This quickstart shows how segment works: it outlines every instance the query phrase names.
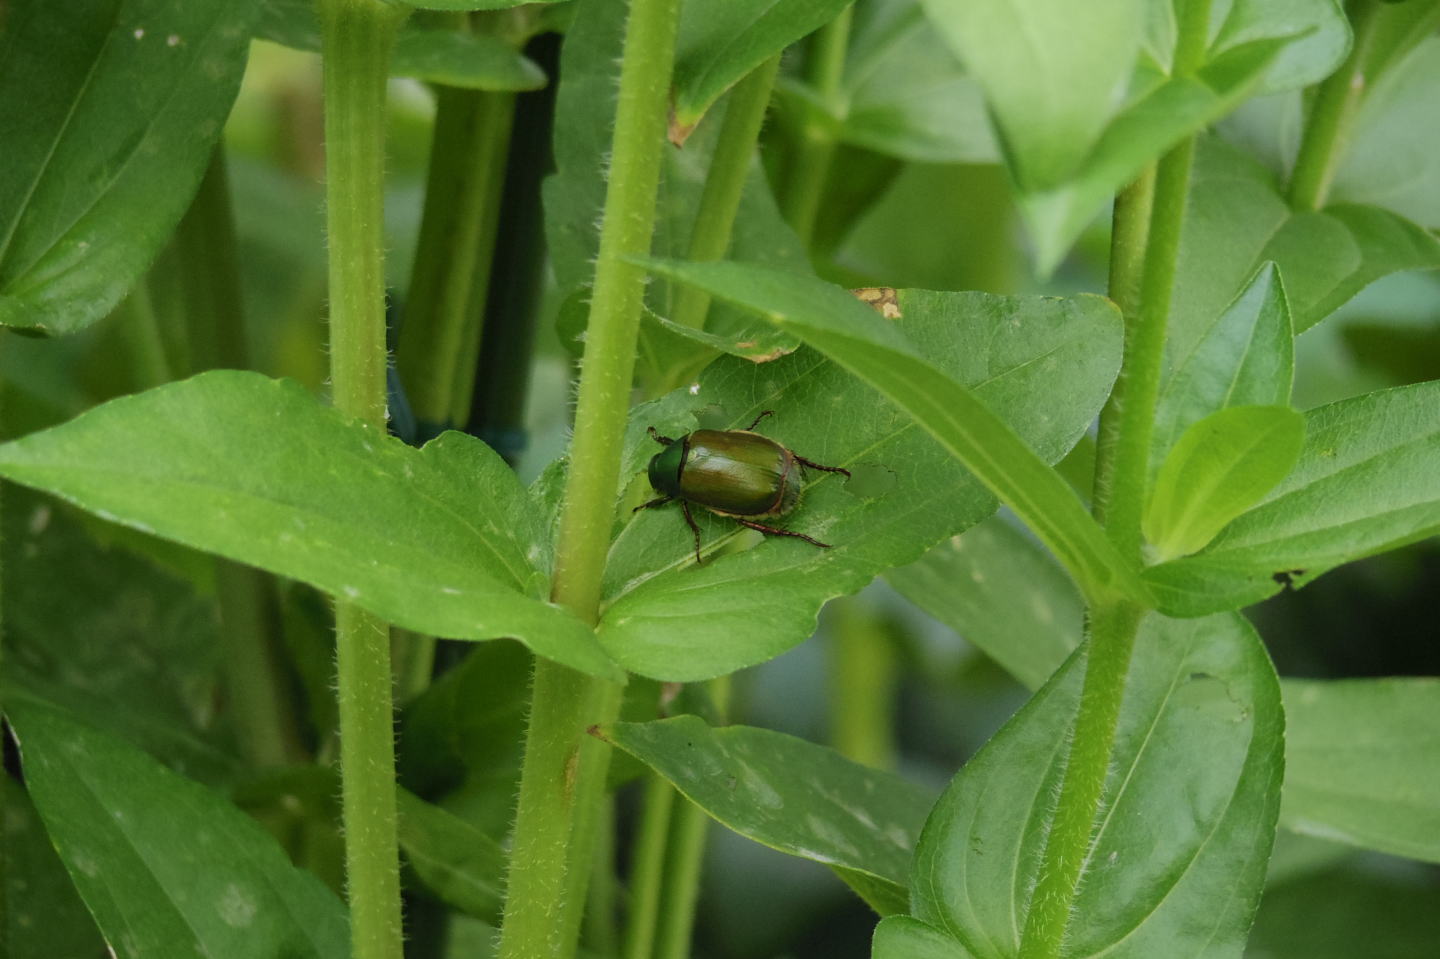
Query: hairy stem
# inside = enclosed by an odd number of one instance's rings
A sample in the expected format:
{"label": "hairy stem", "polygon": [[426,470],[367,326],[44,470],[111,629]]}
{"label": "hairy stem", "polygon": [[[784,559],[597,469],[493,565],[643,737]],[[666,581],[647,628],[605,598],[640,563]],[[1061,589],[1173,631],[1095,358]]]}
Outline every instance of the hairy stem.
{"label": "hairy stem", "polygon": [[[569,470],[561,514],[552,598],[589,623],[597,620],[601,581],[615,508],[621,454],[645,283],[645,272],[625,258],[647,253],[653,229],[678,17],[679,0],[633,0],[627,21],[610,170],[584,357],[582,361]],[[502,959],[567,959],[574,954],[590,850],[595,835],[593,811],[600,802],[609,753],[584,733],[589,724],[611,720],[619,710],[619,688],[544,660],[537,660],[499,954]],[[583,829],[571,838],[580,808]]]}
{"label": "hairy stem", "polygon": [[1350,5],[1354,34],[1352,49],[1344,64],[1316,88],[1289,185],[1289,200],[1294,209],[1304,211],[1318,210],[1324,206],[1335,174],[1346,149],[1351,122],[1365,92],[1366,78],[1363,69],[1380,6],[1379,0],[1359,0]]}
{"label": "hairy stem", "polygon": [[[721,259],[729,247],[737,211],[780,63],[778,54],[758,67],[736,85],[729,95],[724,118],[694,221],[687,256],[691,261],[709,261]],[[675,323],[698,329],[703,327],[710,300],[709,294],[697,286],[680,284],[669,318]]]}
{"label": "hairy stem", "polygon": [[[383,254],[383,183],[385,98],[388,58],[404,9],[374,0],[320,0],[324,69],[327,228],[329,247],[330,345],[333,404],[344,413],[382,431],[386,423],[386,359]],[[341,600],[336,602],[338,700],[341,750],[342,803],[353,956],[357,959],[403,959],[398,860],[393,715],[388,626],[372,614]]]}
{"label": "hairy stem", "polygon": [[[781,213],[807,247],[812,239],[825,184],[836,149],[835,137],[830,125],[822,120],[806,118],[802,123],[788,163],[784,189],[780,198]],[[817,96],[835,117],[841,117],[847,108],[840,100],[845,61],[848,51],[853,8],[848,7],[813,36],[806,64],[806,78]]]}

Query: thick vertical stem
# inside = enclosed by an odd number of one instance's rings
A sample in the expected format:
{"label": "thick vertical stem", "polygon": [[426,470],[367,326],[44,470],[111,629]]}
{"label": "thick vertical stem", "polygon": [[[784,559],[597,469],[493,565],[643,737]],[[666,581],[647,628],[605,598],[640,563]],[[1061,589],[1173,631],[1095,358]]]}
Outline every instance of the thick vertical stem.
{"label": "thick vertical stem", "polygon": [[1092,830],[1106,780],[1131,654],[1143,610],[1129,602],[1091,610],[1089,625],[1089,647],[1079,709],[1054,820],[1046,842],[1043,862],[1025,919],[1020,952],[1021,959],[1052,959],[1060,955],[1084,865],[1090,850]]}
{"label": "thick vertical stem", "polygon": [[[619,478],[619,468],[645,283],[645,272],[625,259],[649,251],[653,228],[679,9],[678,0],[632,0],[626,31],[610,171],[576,411],[574,435],[560,524],[552,598],[586,621],[595,622]],[[573,956],[586,880],[570,866],[584,874],[595,833],[592,812],[603,790],[608,751],[582,747],[586,726],[613,718],[619,708],[619,687],[537,659],[499,955],[503,959],[542,959]],[[579,808],[582,828],[571,841]]]}
{"label": "thick vertical stem", "polygon": [[1354,34],[1352,49],[1344,64],[1317,87],[1306,123],[1289,186],[1289,198],[1293,208],[1303,211],[1318,210],[1324,206],[1335,174],[1345,151],[1351,122],[1365,91],[1366,79],[1363,70],[1380,3],[1376,0],[1359,0],[1350,5]]}
{"label": "thick vertical stem", "polygon": [[[1097,511],[1105,516],[1106,530],[1126,561],[1141,565],[1143,543],[1139,524],[1145,501],[1156,404],[1160,389],[1167,328],[1195,143],[1190,137],[1167,153],[1157,167],[1150,205],[1148,230],[1142,230],[1147,188],[1144,177],[1117,203],[1116,246],[1112,263],[1112,293],[1125,311],[1126,341],[1120,377],[1102,418],[1101,435],[1106,448],[1097,465],[1096,485]],[[1131,655],[1144,610],[1130,601],[1097,605],[1089,610],[1089,643],[1082,692],[1056,808],[1023,929],[1019,959],[1055,959],[1061,954],[1090,848],[1122,706]],[[1187,0],[1181,9],[1175,64],[1176,75],[1192,74],[1202,63],[1208,30],[1209,0]],[[1143,265],[1137,299],[1134,282],[1143,246]]]}
{"label": "thick vertical stem", "polygon": [[[338,410],[382,431],[386,422],[385,296],[383,266],[383,190],[385,93],[389,52],[404,12],[378,0],[320,0],[324,61],[327,226],[329,243],[330,343],[333,400]],[[396,827],[394,740],[388,628],[378,617],[341,600],[336,603],[338,696],[341,749],[342,802],[353,957],[357,959],[400,959],[403,955]]]}
{"label": "thick vertical stem", "polygon": [[[1140,315],[1140,297],[1153,203],[1156,167],[1152,164],[1116,197],[1113,214],[1109,275],[1109,297],[1119,307],[1126,326],[1126,341],[1133,341],[1133,327]],[[1111,496],[1116,454],[1120,433],[1119,390],[1117,385],[1100,417],[1096,449],[1096,461],[1092,494],[1092,512],[1097,521],[1105,526]]]}
{"label": "thick vertical stem", "polygon": [[[806,246],[810,243],[836,145],[833,131],[827,123],[819,120],[806,120],[802,124],[788,164],[785,187],[780,198],[782,214]],[[807,79],[817,95],[832,113],[839,115],[848,108],[840,102],[841,86],[849,43],[852,9],[848,7],[814,35],[806,67]]]}
{"label": "thick vertical stem", "polygon": [[895,687],[898,669],[895,649],[887,633],[885,622],[859,597],[845,597],[836,601],[827,611],[831,628],[829,694],[830,742],[839,753],[857,762],[879,769],[892,769],[895,763],[894,726]]}

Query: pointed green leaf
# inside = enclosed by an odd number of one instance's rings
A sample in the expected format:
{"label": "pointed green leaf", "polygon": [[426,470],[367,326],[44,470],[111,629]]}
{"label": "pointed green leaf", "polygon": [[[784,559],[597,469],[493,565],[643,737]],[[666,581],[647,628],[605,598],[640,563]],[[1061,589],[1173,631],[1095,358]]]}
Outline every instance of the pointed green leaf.
{"label": "pointed green leaf", "polygon": [[1151,469],[1156,470],[1185,429],[1211,413],[1228,407],[1249,405],[1282,406],[1289,404],[1294,362],[1290,314],[1278,270],[1273,263],[1267,263],[1185,354],[1174,357],[1157,404]]}
{"label": "pointed green leaf", "polygon": [[236,371],[216,371],[99,406],[69,423],[0,446],[0,474],[23,484],[45,489],[99,514],[173,540],[311,583],[405,627],[445,637],[480,639],[514,636],[544,656],[590,673],[618,677],[618,670],[600,651],[589,628],[566,611],[545,601],[547,576],[533,564],[545,554],[523,490],[498,455],[476,439],[450,432],[419,450],[344,417],[292,383]]}
{"label": "pointed green leaf", "polygon": [[[903,333],[849,295],[828,284],[756,266],[733,263],[651,263],[653,271],[704,288],[714,296],[751,311],[784,330],[790,331],[866,382],[907,413],[1052,548],[1085,591],[1141,592],[1134,577],[1066,483],[989,407],[1019,413],[1016,394],[984,401],[950,373],[920,357],[920,350],[933,353],[932,342],[915,335],[918,347],[910,345]],[[1051,400],[1064,395],[1065,405],[1058,409],[1048,403],[1024,413],[1025,419],[1043,425],[1062,415],[1061,409],[1075,410],[1074,396],[1055,387],[1058,364],[1046,364]],[[1094,302],[1081,297],[1073,301],[1077,307]],[[1048,343],[1044,355],[1053,357],[1056,347]],[[1106,311],[1107,301],[1095,305]]]}
{"label": "pointed green leaf", "polygon": [[499,844],[463,819],[402,789],[397,791],[399,821],[398,838],[407,860],[427,887],[449,905],[478,918],[498,921],[502,904],[506,854]]}
{"label": "pointed green leaf", "polygon": [[244,71],[255,5],[214,0],[83,0],[62,4],[38,0],[8,3],[0,36],[0,129],[5,131],[5,162],[0,177],[0,324],[54,333],[74,333],[106,315],[152,260],[188,206],[219,137]]}
{"label": "pointed green leaf", "polygon": [[1304,442],[1304,417],[1285,406],[1233,406],[1209,415],[1188,428],[1162,464],[1145,511],[1143,529],[1159,560],[1195,553],[1211,541],[1232,519],[1251,507],[1282,480],[1296,462]]}
{"label": "pointed green leaf", "polygon": [[[389,66],[391,75],[413,78],[460,88],[500,91],[521,91],[542,88],[546,82],[546,76],[535,63],[526,58],[509,43],[497,36],[428,26],[412,18],[403,24],[396,38]],[[256,36],[294,49],[319,53],[321,46],[320,27],[315,0],[262,0],[255,30]]]}
{"label": "pointed green leaf", "polygon": [[[1141,627],[1129,673],[1102,810],[1066,939],[1067,957],[1123,959],[1238,956],[1263,883],[1279,802],[1283,723],[1278,684],[1263,647],[1245,621],[1233,615],[1183,622],[1150,615]],[[1016,956],[1043,843],[1055,814],[1054,802],[1083,678],[1083,654],[1076,654],[964,768],[936,805],[921,837],[912,872],[913,916],[945,932],[978,956]]]}
{"label": "pointed green leaf", "polygon": [[1281,823],[1295,831],[1430,862],[1440,862],[1440,732],[1435,718],[1440,715],[1440,680],[1428,677],[1323,682],[1290,680],[1285,683],[1287,765]]}
{"label": "pointed green leaf", "polygon": [[853,0],[728,0],[722,3],[685,3],[678,32],[674,75],[673,124],[681,130],[691,129],[728,88],[768,59],[835,18]]}
{"label": "pointed green leaf", "polygon": [[1066,0],[924,0],[924,6],[938,33],[951,45],[985,93],[1017,182],[1028,192],[1053,188],[1073,176],[1108,124],[1129,83],[1139,46],[1143,7],[1137,0],[1095,0],[1080,5]]}
{"label": "pointed green leaf", "polygon": [[1362,395],[1306,413],[1306,442],[1298,462],[1288,476],[1257,505],[1230,524],[1209,546],[1195,555],[1149,568],[1143,575],[1168,613],[1186,616],[1242,607],[1273,594],[1286,583],[1298,586],[1339,565],[1434,535],[1440,526],[1440,381]]}
{"label": "pointed green leaf", "polygon": [[[697,568],[690,533],[677,506],[640,512],[618,533],[607,566],[599,636],[608,652],[633,671],[667,680],[706,678],[772,658],[812,634],[818,609],[830,598],[859,590],[883,570],[918,559],[926,548],[988,516],[997,504],[981,483],[900,409],[810,349],[762,365],[724,357],[703,374],[695,388],[634,411],[622,474],[641,484],[646,461],[660,448],[644,434],[648,425],[671,437],[695,429],[694,411],[706,414],[706,425],[743,429],[762,410],[776,410],[758,429],[810,460],[853,470],[855,479],[812,472],[798,507],[777,522],[831,544],[830,550],[775,536],[744,552],[722,552],[719,547],[749,533],[728,519],[694,509],[708,559]],[[1110,386],[1119,356],[1119,321],[1108,302],[1092,297],[1061,299],[908,290],[898,292],[901,319],[887,321],[848,293],[810,280],[789,294],[811,311],[859,309],[866,323],[913,339],[948,376],[970,385],[1048,460],[1058,459],[1088,427]],[[769,285],[790,286],[789,275],[731,264],[710,264],[706,276],[724,275],[737,281],[713,287],[723,297],[745,290],[771,303]]]}
{"label": "pointed green leaf", "polygon": [[207,788],[173,773],[124,742],[74,720],[66,712],[36,699],[10,696],[5,710],[20,746],[26,782],[49,835],[115,955],[129,959],[151,956],[295,957],[299,959],[344,959],[349,953],[347,918],[343,904],[313,876],[292,866],[282,849],[260,825]]}
{"label": "pointed green leaf", "polygon": [[4,814],[6,866],[5,872],[6,920],[0,930],[7,948],[6,959],[52,959],[71,956],[99,957],[105,954],[105,943],[49,839],[31,801],[17,781],[6,775],[0,786]]}
{"label": "pointed green leaf", "polygon": [[743,726],[711,727],[695,716],[687,715],[649,723],[615,723],[598,731],[603,738],[645,762],[705,812],[735,832],[786,853],[863,874],[899,890],[902,898],[914,843],[934,796],[896,776],[856,764],[830,749],[770,730]]}
{"label": "pointed green leaf", "polygon": [[1035,239],[1037,266],[1043,272],[1052,271],[1086,225],[1100,212],[1106,202],[1170,147],[1224,115],[1249,94],[1284,45],[1285,40],[1261,40],[1230,50],[1191,76],[1170,77],[1115,115],[1082,165],[1065,180],[1053,186],[1026,190],[1019,200]]}
{"label": "pointed green leaf", "polygon": [[1371,206],[1333,205],[1320,212],[1292,214],[1270,171],[1233,146],[1209,138],[1198,145],[1188,206],[1197,214],[1185,217],[1169,330],[1171,357],[1183,357],[1193,351],[1264,262],[1274,261],[1283,277],[1295,334],[1308,330],[1375,280],[1392,272],[1440,267],[1440,242],[1420,227],[1392,213]]}
{"label": "pointed green leaf", "polygon": [[1278,38],[1292,38],[1267,70],[1257,92],[1268,93],[1299,88],[1320,82],[1340,66],[1349,50],[1351,39],[1350,26],[1337,0],[1216,0],[1212,7],[1212,18],[1224,11],[1219,30],[1212,40],[1208,54],[1212,58],[1219,52],[1258,40]]}

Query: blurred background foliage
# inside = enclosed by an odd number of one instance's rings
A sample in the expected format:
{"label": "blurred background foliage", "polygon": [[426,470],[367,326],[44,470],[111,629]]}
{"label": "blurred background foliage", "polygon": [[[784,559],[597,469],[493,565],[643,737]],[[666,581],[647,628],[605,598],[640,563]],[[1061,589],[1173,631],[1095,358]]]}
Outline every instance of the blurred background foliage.
{"label": "blurred background foliage", "polygon": [[[262,782],[241,773],[218,686],[216,582],[209,559],[11,487],[6,489],[4,544],[7,666],[36,688],[203,782],[225,787],[277,834],[297,860],[339,887],[339,849],[328,783]],[[845,285],[1058,293],[1104,290],[1109,217],[1099,217],[1052,278],[1034,277],[1011,191],[973,89],[906,3],[861,4],[847,86],[851,104],[811,242],[818,273]],[[1028,696],[1008,673],[880,580],[857,597],[831,604],[811,642],[738,676],[731,719],[825,743],[939,789]],[[225,138],[238,229],[252,368],[326,390],[320,66],[318,57],[258,39]],[[1248,956],[1302,959],[1421,959],[1440,942],[1440,869],[1282,832]],[[1432,540],[1339,569],[1303,592],[1285,592],[1249,611],[1283,676],[1317,678],[1440,674],[1434,603],[1440,592],[1440,550]],[[526,659],[514,643],[488,643],[459,650],[463,662],[402,713],[401,770],[404,784],[495,836],[507,825],[518,758]],[[711,830],[694,955],[711,959],[867,957],[873,914],[822,865],[785,856],[716,827]],[[1296,406],[1306,408],[1388,386],[1440,378],[1440,276],[1411,273],[1382,280],[1297,340]],[[118,315],[75,335],[50,341],[11,336],[0,358],[6,437],[62,422],[98,402],[148,386]],[[6,823],[16,870],[32,881],[10,891],[12,956],[101,956],[103,948],[20,790],[5,784]],[[396,78],[390,85],[387,267],[393,290],[407,285],[418,230],[435,100],[423,82]],[[305,747],[320,745],[333,725],[327,606],[310,588],[288,583],[271,613],[288,655],[287,676]],[[564,450],[573,357],[555,330],[561,304],[553,289],[543,298],[518,471],[527,483]],[[866,679],[888,691],[888,717],[852,717],[832,651],[859,638],[872,650]],[[761,155],[781,157],[790,115],[806,110],[794,51],[787,57]],[[491,931],[479,920],[461,918],[444,946],[412,935],[415,955],[483,956]],[[1259,101],[1226,125],[1221,134],[1253,145]],[[413,922],[439,909],[420,892],[408,906]],[[893,68],[899,61],[931,64],[921,75]],[[622,813],[637,802],[631,786],[618,793]],[[492,703],[484,713],[459,708],[468,701]],[[616,841],[623,873],[627,835]]]}

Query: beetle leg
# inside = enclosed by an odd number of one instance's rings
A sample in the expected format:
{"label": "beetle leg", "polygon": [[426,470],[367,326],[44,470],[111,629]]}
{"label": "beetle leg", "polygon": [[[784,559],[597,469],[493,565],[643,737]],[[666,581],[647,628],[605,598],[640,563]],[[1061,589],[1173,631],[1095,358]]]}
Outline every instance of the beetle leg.
{"label": "beetle leg", "polygon": [[851,477],[851,472],[845,468],[825,466],[795,455],[795,461],[805,467],[823,471],[842,474],[849,478]]}
{"label": "beetle leg", "polygon": [[795,531],[772,527],[738,517],[734,518],[741,525],[768,535],[777,535],[801,539],[815,546],[822,548],[832,548],[830,544],[818,541],[809,536]]}
{"label": "beetle leg", "polygon": [[746,429],[746,431],[753,431],[756,425],[766,417],[774,414],[775,410],[765,410],[760,413],[751,423]]}
{"label": "beetle leg", "polygon": [[688,502],[682,499],[681,502],[683,514],[694,535],[695,552],[697,560],[697,565],[703,564],[703,559],[701,555],[701,536],[700,531],[693,517],[689,508]]}
{"label": "beetle leg", "polygon": [[674,439],[660,435],[652,425],[646,429],[650,437],[663,446],[668,446],[675,442]]}
{"label": "beetle leg", "polygon": [[673,497],[665,496],[647,502],[634,508],[631,512],[636,512],[645,509],[655,508],[667,504],[672,501]]}

